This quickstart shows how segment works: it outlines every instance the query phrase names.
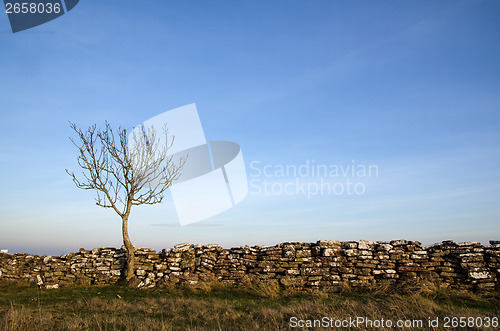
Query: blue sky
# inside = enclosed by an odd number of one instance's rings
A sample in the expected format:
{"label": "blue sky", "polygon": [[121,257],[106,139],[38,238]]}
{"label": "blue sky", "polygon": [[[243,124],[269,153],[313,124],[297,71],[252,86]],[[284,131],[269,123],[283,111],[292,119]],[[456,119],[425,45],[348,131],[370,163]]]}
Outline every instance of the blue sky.
{"label": "blue sky", "polygon": [[[296,166],[310,162],[327,165],[378,165],[378,175],[365,178],[350,178],[367,188],[363,195],[317,194],[309,198],[301,194],[258,194],[251,188],[248,197],[233,209],[191,226],[180,227],[168,193],[164,204],[133,209],[128,230],[136,247],[167,248],[181,242],[218,243],[225,247],[249,244],[270,245],[285,241],[348,240],[387,240],[403,238],[429,244],[443,240],[486,242],[500,239],[500,33],[500,3],[496,1],[160,1],[81,1],[72,11],[53,21],[13,35],[6,14],[0,14],[0,233],[0,248],[15,252],[58,255],[85,247],[121,246],[120,217],[93,204],[95,193],[76,189],[65,169],[77,170],[76,150],[67,137],[72,135],[68,120],[84,128],[94,123],[131,127],[165,111],[195,102],[208,140],[231,140],[241,145],[249,179],[262,183],[249,164]],[[265,178],[276,187],[295,181],[296,177]],[[312,177],[300,180],[316,183],[322,178]],[[329,181],[343,181],[347,178],[325,178]]]}

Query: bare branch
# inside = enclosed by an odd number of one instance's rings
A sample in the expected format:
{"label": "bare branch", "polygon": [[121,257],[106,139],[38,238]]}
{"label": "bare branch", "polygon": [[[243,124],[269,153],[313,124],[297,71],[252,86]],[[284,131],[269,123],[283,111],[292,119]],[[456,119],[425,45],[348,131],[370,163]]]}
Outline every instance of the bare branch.
{"label": "bare branch", "polygon": [[171,157],[167,156],[168,149],[172,146],[174,139],[169,140],[167,128],[163,128],[165,144],[161,145],[161,141],[153,127],[138,135],[133,133],[133,140],[129,146],[127,130],[120,127],[116,135],[110,124],[106,122],[104,130],[98,130],[94,124],[84,132],[71,122],[70,127],[76,132],[79,139],[78,144],[71,138],[72,143],[79,149],[78,164],[82,170],[82,177],[77,177],[74,172],[66,171],[72,178],[78,188],[97,191],[96,204],[105,208],[112,208],[122,217],[129,214],[132,205],[153,204],[162,202],[164,193],[180,175],[180,171],[186,162],[185,157],[175,165]]}

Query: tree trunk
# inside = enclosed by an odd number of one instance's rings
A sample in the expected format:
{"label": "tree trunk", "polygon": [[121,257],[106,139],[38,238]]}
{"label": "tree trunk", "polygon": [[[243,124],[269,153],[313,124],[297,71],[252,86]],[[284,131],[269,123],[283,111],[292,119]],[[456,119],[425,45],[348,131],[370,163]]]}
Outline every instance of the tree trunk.
{"label": "tree trunk", "polygon": [[134,248],[130,240],[128,233],[128,214],[122,215],[122,229],[123,241],[126,248],[126,275],[125,279],[127,282],[134,277],[134,258],[135,260]]}

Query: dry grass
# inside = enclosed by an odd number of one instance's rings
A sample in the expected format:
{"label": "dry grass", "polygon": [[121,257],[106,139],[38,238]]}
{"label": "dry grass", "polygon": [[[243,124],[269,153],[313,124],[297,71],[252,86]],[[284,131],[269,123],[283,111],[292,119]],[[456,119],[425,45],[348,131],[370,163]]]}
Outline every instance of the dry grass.
{"label": "dry grass", "polygon": [[[430,285],[419,290],[408,288],[397,291],[382,287],[361,291],[346,290],[342,293],[307,292],[281,288],[275,284],[255,286],[231,287],[216,283],[207,283],[195,288],[185,288],[177,286],[169,286],[159,289],[138,290],[115,286],[97,287],[80,287],[52,290],[42,290],[25,285],[0,285],[0,330],[7,330],[283,330],[292,329],[290,321],[292,317],[303,320],[320,319],[325,316],[339,320],[362,316],[374,320],[421,320],[426,324],[429,318],[440,318],[441,324],[445,316],[500,317],[500,299],[496,297],[485,298],[467,292],[445,289]],[[416,330],[422,328],[410,327],[404,330]],[[356,329],[366,329],[361,326]],[[303,330],[313,330],[307,327]]]}

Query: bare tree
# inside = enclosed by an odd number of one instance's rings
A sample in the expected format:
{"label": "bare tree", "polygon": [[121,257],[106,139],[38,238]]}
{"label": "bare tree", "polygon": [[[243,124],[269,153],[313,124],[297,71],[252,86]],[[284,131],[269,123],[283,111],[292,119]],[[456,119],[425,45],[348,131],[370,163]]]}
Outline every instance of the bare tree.
{"label": "bare tree", "polygon": [[125,278],[128,282],[134,275],[134,247],[130,240],[128,232],[128,221],[132,206],[147,204],[151,205],[162,202],[163,194],[180,175],[180,171],[186,162],[185,158],[181,158],[178,162],[174,164],[172,157],[167,155],[167,150],[173,145],[173,139],[169,142],[167,129],[163,128],[166,143],[162,145],[153,127],[139,134],[132,130],[133,142],[128,141],[129,132],[125,129],[119,127],[117,140],[109,123],[106,122],[104,130],[96,129],[96,124],[83,131],[70,122],[71,128],[78,134],[79,144],[70,138],[79,151],[78,162],[83,171],[80,179],[72,172],[66,170],[78,188],[97,191],[96,205],[106,208],[111,208],[122,218],[122,230],[123,242],[126,248],[127,265]]}

